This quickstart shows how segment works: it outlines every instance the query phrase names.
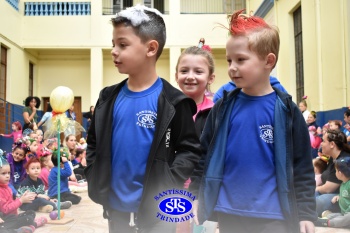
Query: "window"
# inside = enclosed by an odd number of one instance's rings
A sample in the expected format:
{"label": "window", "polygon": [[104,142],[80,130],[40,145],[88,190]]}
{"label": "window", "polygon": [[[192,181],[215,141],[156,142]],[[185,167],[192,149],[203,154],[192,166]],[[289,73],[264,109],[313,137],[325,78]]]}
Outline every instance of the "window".
{"label": "window", "polygon": [[113,14],[117,14],[116,13],[121,11],[122,10],[127,8],[128,7],[134,6],[133,5],[133,0],[112,0],[113,6]]}
{"label": "window", "polygon": [[246,0],[220,0],[222,1],[215,0],[217,1],[209,0],[198,0],[194,1],[186,0],[180,0],[180,6],[181,4],[180,12],[183,14],[231,14],[235,11],[242,9],[244,9],[246,4],[245,5]]}
{"label": "window", "polygon": [[1,53],[0,51],[1,56],[0,77],[0,98],[4,100],[6,100],[6,91],[7,67],[7,48],[6,48],[3,46],[1,46]]}
{"label": "window", "polygon": [[34,65],[31,63],[29,63],[29,95],[27,96],[33,96],[33,91],[34,75]]}
{"label": "window", "polygon": [[146,7],[152,8],[153,6],[153,0],[144,0],[143,3]]}
{"label": "window", "polygon": [[247,8],[245,6],[246,1],[244,0],[223,0],[224,7],[225,13],[230,14],[231,14],[235,11]]}
{"label": "window", "polygon": [[302,32],[302,22],[301,7],[300,7],[293,13],[294,25],[294,31],[295,49],[295,53],[296,73],[296,91],[297,103],[299,103],[304,95],[304,82],[303,61],[303,53]]}

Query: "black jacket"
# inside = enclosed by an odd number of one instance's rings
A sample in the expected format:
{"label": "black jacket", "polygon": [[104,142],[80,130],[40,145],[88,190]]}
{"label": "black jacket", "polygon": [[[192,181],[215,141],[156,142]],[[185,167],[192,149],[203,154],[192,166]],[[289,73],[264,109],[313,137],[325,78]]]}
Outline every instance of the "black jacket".
{"label": "black jacket", "polygon": [[[195,166],[198,162],[201,154],[199,139],[196,135],[192,116],[196,111],[196,105],[194,101],[172,86],[166,81],[162,79],[163,87],[158,99],[158,104],[156,129],[150,151],[146,169],[143,194],[137,217],[138,224],[142,227],[153,224],[157,221],[156,216],[158,209],[158,203],[153,199],[157,194],[168,189],[177,188],[181,188],[185,180],[189,178]],[[109,207],[109,197],[111,177],[111,160],[112,116],[114,103],[121,88],[127,80],[125,80],[119,84],[104,88],[100,93],[95,109],[88,135],[87,159],[87,165],[85,172],[88,183],[88,190],[89,196],[93,201],[102,205],[106,211]]]}

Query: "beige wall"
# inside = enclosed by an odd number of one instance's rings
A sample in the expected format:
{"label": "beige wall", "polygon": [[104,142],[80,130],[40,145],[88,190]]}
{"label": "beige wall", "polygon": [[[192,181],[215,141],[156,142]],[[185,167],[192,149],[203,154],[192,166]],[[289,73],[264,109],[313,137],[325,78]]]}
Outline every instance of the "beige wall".
{"label": "beige wall", "polygon": [[[0,43],[8,48],[7,100],[20,105],[28,93],[29,62],[35,63],[34,78],[34,94],[40,96],[48,96],[53,88],[58,85],[66,85],[72,89],[75,95],[82,97],[82,110],[88,109],[91,104],[95,104],[99,92],[102,87],[112,85],[123,80],[127,76],[118,73],[111,60],[110,52],[111,48],[112,28],[110,21],[111,16],[102,15],[102,1],[91,1],[91,16],[23,16],[23,7],[25,0],[20,2],[20,9],[18,13],[5,1],[0,1],[0,22],[12,22],[0,24]],[[350,105],[350,96],[347,91],[350,85],[349,44],[349,26],[350,4],[347,0],[330,1],[326,0],[278,0],[271,11],[264,17],[267,21],[279,27],[281,42],[278,65],[273,72],[285,87],[291,95],[295,95],[295,66],[293,24],[292,13],[298,6],[302,5],[305,92],[309,97],[309,107],[314,110],[328,110]],[[227,19],[225,14],[180,14],[180,0],[165,1],[170,10],[169,14],[164,16],[167,28],[167,40],[164,52],[157,64],[158,74],[176,86],[174,78],[176,62],[181,50],[190,46],[197,45],[199,38],[204,37],[207,44],[212,47],[216,65],[215,69],[216,79],[210,88],[214,92],[222,85],[228,82],[227,67],[225,56],[225,45],[227,38],[227,31],[219,25],[227,26]],[[255,12],[264,0],[247,0],[247,10]]]}
{"label": "beige wall", "polygon": [[[279,60],[277,65],[276,74],[278,78],[292,96],[295,96],[296,85],[294,39],[294,32],[293,13],[300,5],[302,9],[303,45],[304,78],[304,86],[305,94],[308,95],[308,101],[309,109],[318,111],[323,110],[330,110],[346,106],[350,104],[350,98],[348,93],[350,84],[349,64],[348,60],[349,56],[349,41],[348,37],[349,27],[349,2],[345,0],[334,1],[322,0],[280,0],[275,2],[273,9],[266,15],[265,19],[270,23],[277,25],[280,31],[280,38],[281,42],[280,47]],[[247,0],[250,10],[256,10],[259,5],[264,1],[260,0]]]}
{"label": "beige wall", "polygon": [[53,89],[58,86],[66,86],[72,89],[75,96],[82,96],[82,111],[88,111],[90,104],[90,95],[86,94],[90,92],[90,60],[43,60],[38,63],[38,65],[40,68],[38,72],[38,86],[43,88],[38,88],[37,95],[41,97],[49,97]]}

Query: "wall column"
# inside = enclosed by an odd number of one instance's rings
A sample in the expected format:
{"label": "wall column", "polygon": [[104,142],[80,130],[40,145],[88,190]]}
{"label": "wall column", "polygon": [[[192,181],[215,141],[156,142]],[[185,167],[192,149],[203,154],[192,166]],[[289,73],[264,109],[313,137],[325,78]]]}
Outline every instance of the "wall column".
{"label": "wall column", "polygon": [[169,76],[170,78],[170,82],[173,86],[178,88],[178,86],[176,82],[175,74],[177,62],[179,57],[181,53],[181,48],[179,47],[171,47],[169,52],[170,66],[170,72]]}
{"label": "wall column", "polygon": [[91,48],[90,65],[91,74],[90,75],[90,97],[91,105],[95,105],[99,95],[100,90],[103,88],[103,53],[101,48]]}

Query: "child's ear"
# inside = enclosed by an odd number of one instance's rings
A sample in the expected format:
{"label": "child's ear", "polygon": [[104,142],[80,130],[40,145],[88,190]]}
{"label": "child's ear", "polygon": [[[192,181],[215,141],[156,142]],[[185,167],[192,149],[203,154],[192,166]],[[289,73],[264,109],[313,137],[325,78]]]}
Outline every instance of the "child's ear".
{"label": "child's ear", "polygon": [[208,79],[208,83],[209,85],[213,83],[215,79],[215,74],[214,73],[210,75]]}
{"label": "child's ear", "polygon": [[152,57],[152,56],[156,56],[157,54],[158,48],[159,50],[159,45],[157,41],[155,40],[149,40],[151,41],[147,42],[148,49],[147,54],[147,56]]}
{"label": "child's ear", "polygon": [[267,68],[273,69],[274,65],[275,67],[276,62],[276,58],[275,54],[271,53],[269,53],[266,57],[266,64]]}

